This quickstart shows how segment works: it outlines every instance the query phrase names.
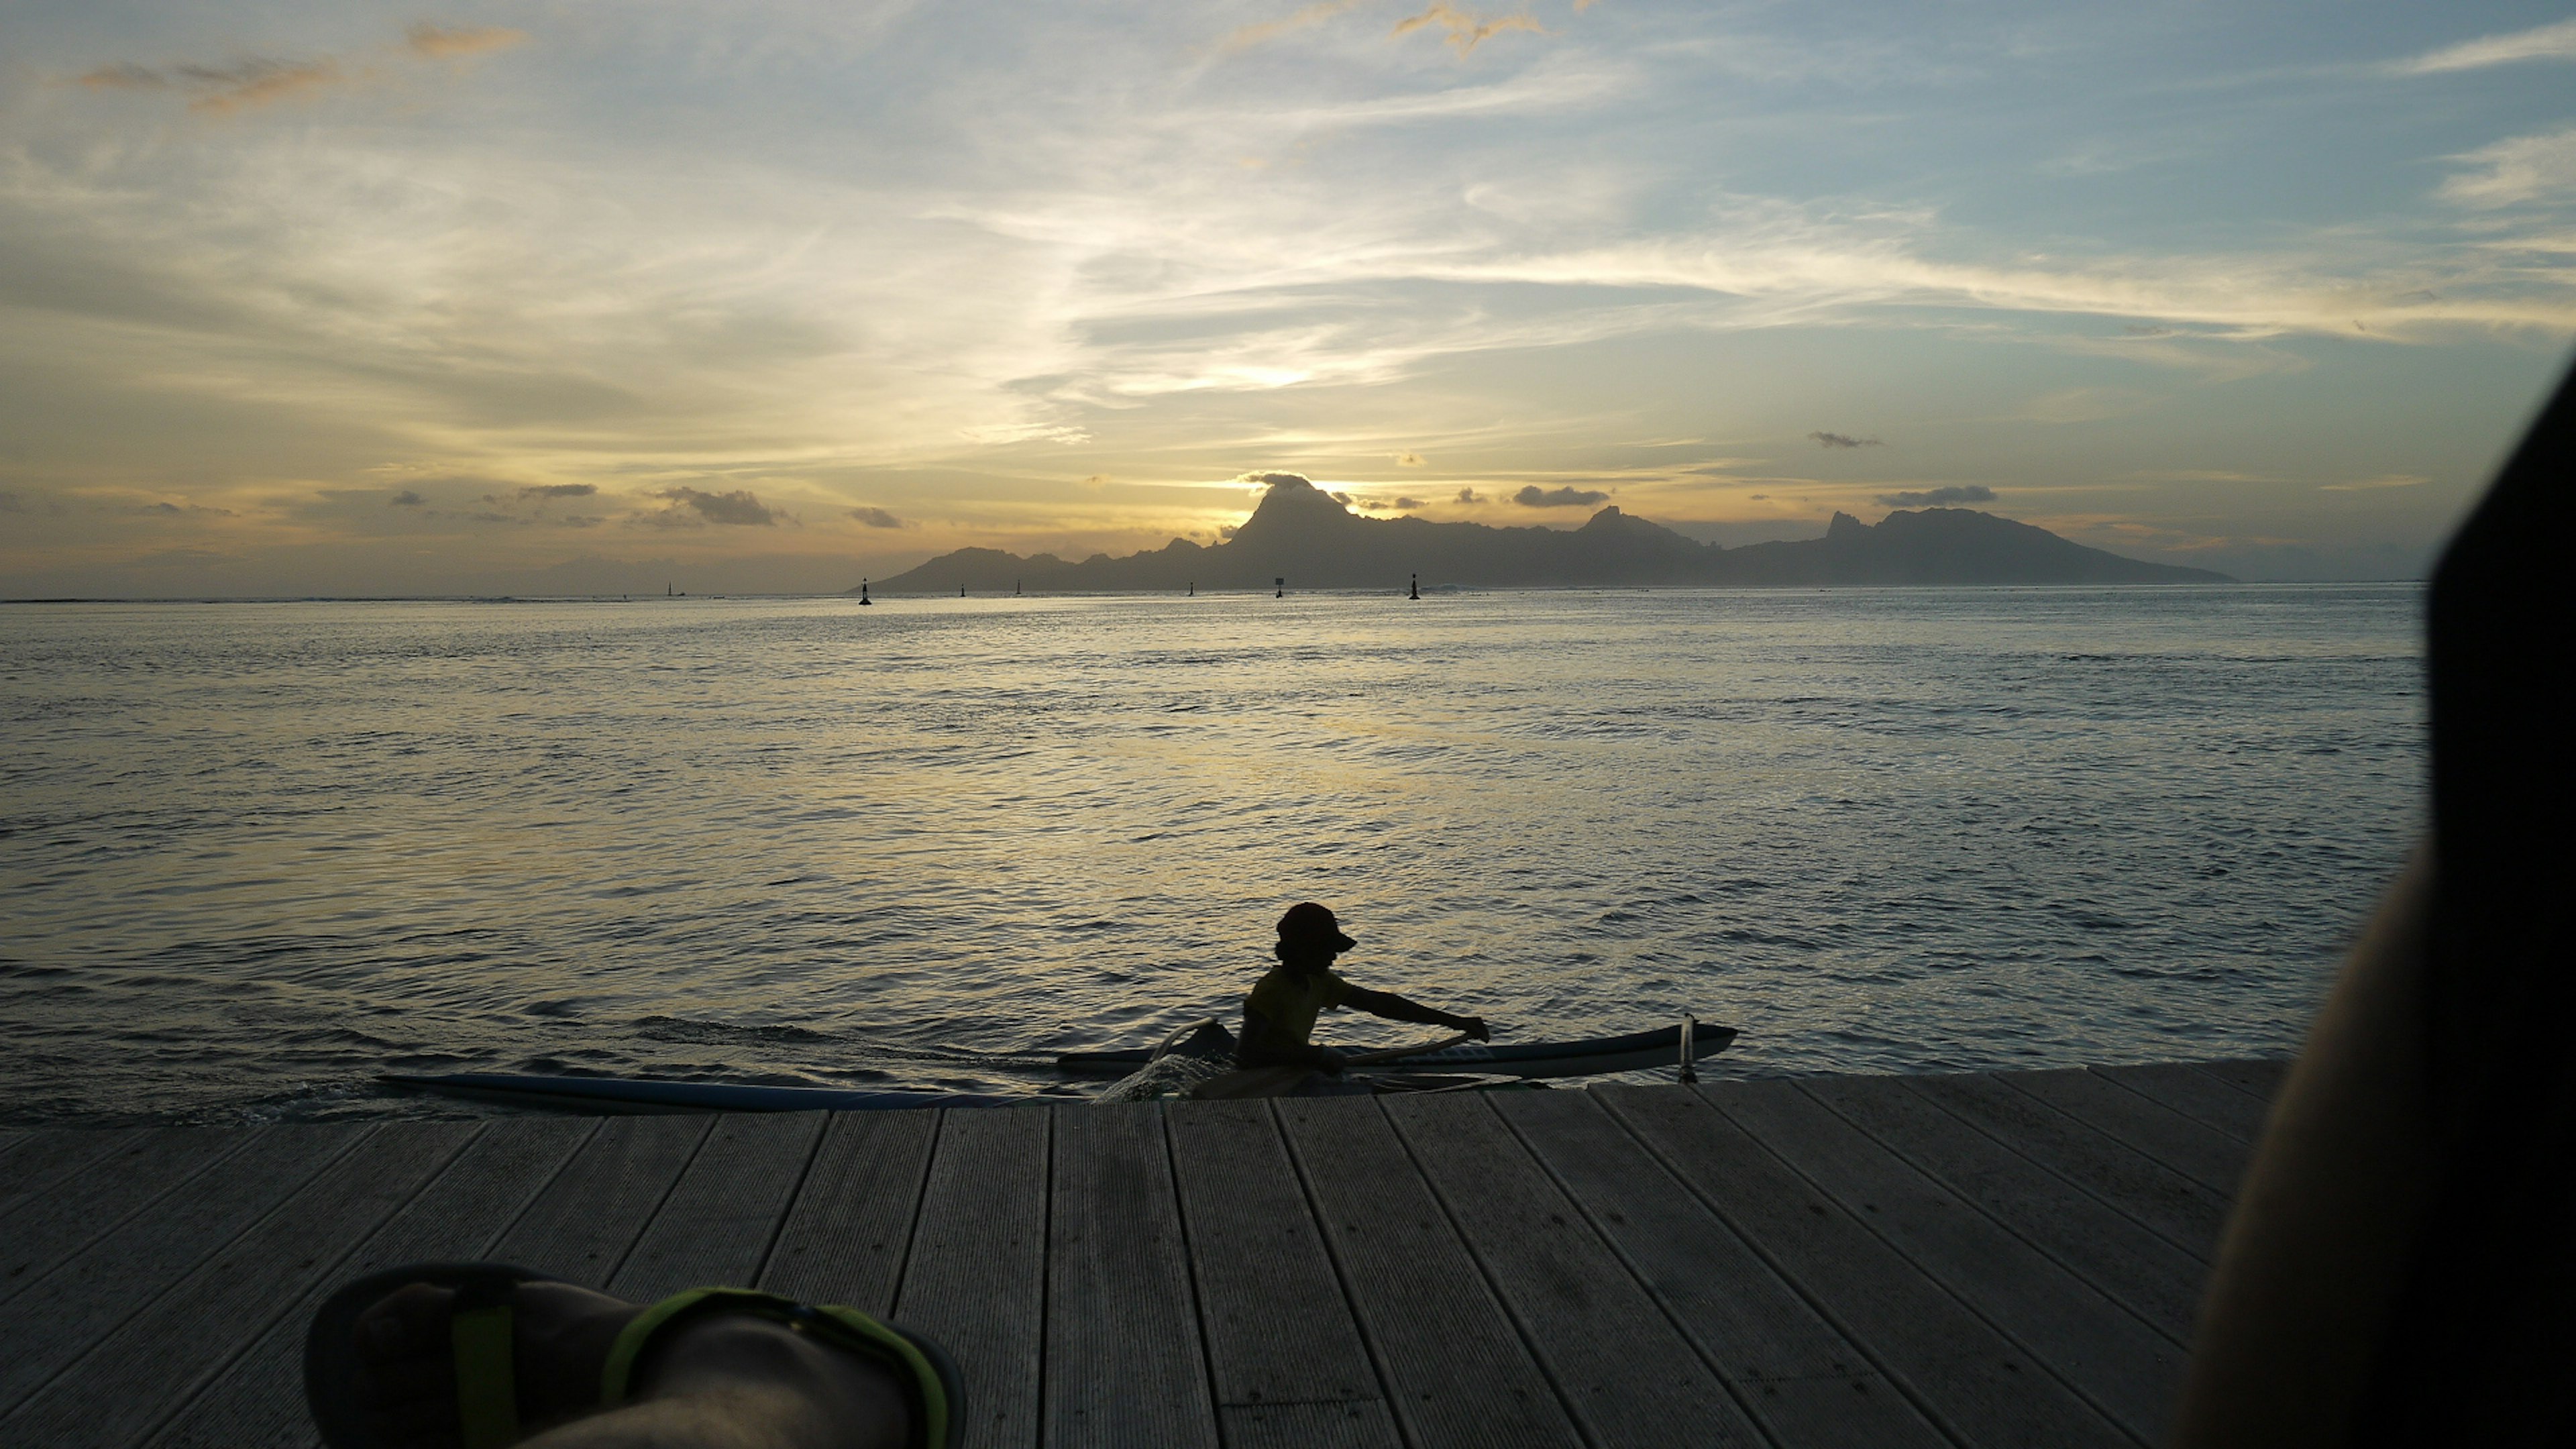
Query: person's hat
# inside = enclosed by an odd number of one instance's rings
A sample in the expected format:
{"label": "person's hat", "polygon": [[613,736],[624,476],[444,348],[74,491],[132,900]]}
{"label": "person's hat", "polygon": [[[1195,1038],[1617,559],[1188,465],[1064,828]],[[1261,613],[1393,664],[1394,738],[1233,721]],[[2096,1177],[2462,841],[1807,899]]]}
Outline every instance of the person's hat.
{"label": "person's hat", "polygon": [[1327,945],[1337,951],[1349,951],[1357,945],[1356,941],[1341,932],[1334,912],[1319,903],[1303,902],[1291,907],[1278,922],[1277,931],[1283,945]]}

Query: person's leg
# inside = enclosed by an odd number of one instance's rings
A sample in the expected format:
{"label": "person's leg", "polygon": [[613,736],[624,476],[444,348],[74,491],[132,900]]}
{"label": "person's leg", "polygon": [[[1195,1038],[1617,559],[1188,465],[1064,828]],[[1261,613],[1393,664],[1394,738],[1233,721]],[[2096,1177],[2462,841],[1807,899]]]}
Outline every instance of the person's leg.
{"label": "person's leg", "polygon": [[[632,1403],[596,1413],[602,1370],[617,1337],[641,1306],[565,1284],[530,1282],[516,1291],[514,1370],[523,1425],[542,1432],[523,1442],[533,1449],[611,1449],[615,1446],[703,1446],[707,1449],[899,1449],[911,1436],[906,1397],[892,1370],[770,1321],[740,1314],[713,1313],[666,1328],[642,1361]],[[358,1318],[358,1395],[380,1440],[393,1449],[448,1449],[460,1442],[450,1329],[455,1293],[417,1283],[391,1294]]]}

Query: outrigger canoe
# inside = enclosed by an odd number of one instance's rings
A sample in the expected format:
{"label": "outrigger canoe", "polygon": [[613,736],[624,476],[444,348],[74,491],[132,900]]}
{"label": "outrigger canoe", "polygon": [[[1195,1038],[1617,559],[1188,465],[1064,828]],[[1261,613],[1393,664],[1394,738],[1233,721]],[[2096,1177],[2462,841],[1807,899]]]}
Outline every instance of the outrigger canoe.
{"label": "outrigger canoe", "polygon": [[[1676,1025],[1625,1035],[1572,1041],[1499,1044],[1464,1042],[1434,1051],[1375,1061],[1353,1070],[1388,1073],[1434,1071],[1534,1078],[1565,1077],[1679,1066],[1682,1035],[1691,1033],[1693,1062],[1727,1048],[1737,1036],[1735,1029],[1687,1021]],[[1143,1067],[1154,1056],[1151,1047],[1059,1055],[1056,1066],[1066,1074],[1090,1077],[1124,1077]]]}
{"label": "outrigger canoe", "polygon": [[[397,1088],[521,1107],[599,1113],[854,1111],[917,1108],[971,1108],[1064,1103],[1067,1097],[742,1084],[696,1081],[492,1073],[385,1075],[378,1080]],[[1370,1061],[1352,1068],[1353,1075],[1413,1076],[1428,1073],[1527,1078],[1563,1077],[1679,1066],[1684,1033],[1690,1034],[1693,1061],[1722,1050],[1736,1038],[1735,1030],[1687,1021],[1683,1024],[1620,1036],[1554,1043],[1493,1044],[1464,1042],[1431,1051]],[[1069,1075],[1115,1078],[1134,1074],[1154,1057],[1152,1048],[1060,1055],[1056,1065]]]}

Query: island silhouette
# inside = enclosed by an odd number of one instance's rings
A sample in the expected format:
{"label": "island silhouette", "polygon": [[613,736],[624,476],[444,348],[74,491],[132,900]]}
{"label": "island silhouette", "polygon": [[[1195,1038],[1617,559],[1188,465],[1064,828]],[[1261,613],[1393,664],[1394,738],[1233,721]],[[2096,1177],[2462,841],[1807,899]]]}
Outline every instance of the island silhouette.
{"label": "island silhouette", "polygon": [[1253,514],[1225,541],[1211,546],[1176,538],[1160,550],[1068,561],[1049,553],[1023,556],[984,547],[955,550],[872,586],[876,594],[1027,590],[1058,592],[1273,589],[1279,579],[1301,588],[1403,587],[1409,578],[1466,587],[2171,584],[2234,582],[2218,572],[2136,560],[2077,544],[2037,527],[1973,510],[1942,508],[1892,512],[1874,526],[1837,511],[1822,538],[1725,547],[1698,541],[1610,505],[1573,530],[1360,516],[1300,475],[1274,474]]}

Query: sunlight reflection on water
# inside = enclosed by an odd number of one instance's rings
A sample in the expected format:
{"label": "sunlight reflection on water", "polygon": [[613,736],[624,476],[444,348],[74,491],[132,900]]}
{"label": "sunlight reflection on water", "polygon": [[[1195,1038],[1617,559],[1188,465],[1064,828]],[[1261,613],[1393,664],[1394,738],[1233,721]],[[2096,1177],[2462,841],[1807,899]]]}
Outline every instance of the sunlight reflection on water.
{"label": "sunlight reflection on water", "polygon": [[430,1110],[372,1091],[379,1070],[557,1070],[1028,1091],[1055,1084],[1032,1054],[1141,1040],[1238,1002],[1286,902],[1325,899],[1363,942],[1349,975],[1490,1017],[1524,1039],[1636,1028],[1690,1011],[1743,1029],[1725,1072],[2009,1067],[2272,1052],[2291,1046],[2336,954],[2419,826],[2423,758],[2416,588],[1570,593],[1456,595],[842,601],[17,606],[2,612],[0,1029],[13,1119],[158,1120]]}

